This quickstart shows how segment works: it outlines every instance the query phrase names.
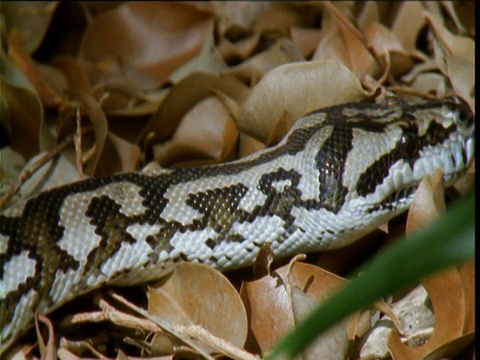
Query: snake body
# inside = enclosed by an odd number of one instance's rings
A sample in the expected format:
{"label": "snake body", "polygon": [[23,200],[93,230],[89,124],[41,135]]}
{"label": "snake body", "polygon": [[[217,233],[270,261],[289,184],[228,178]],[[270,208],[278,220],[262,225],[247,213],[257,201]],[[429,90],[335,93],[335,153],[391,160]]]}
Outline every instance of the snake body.
{"label": "snake body", "polygon": [[261,247],[268,242],[277,256],[283,257],[298,253],[338,248],[350,243],[408,208],[419,181],[438,167],[443,168],[446,184],[451,183],[471,165],[474,155],[474,119],[470,108],[457,97],[408,103],[389,97],[383,104],[353,103],[339,105],[315,111],[299,119],[281,142],[276,146],[231,163],[194,168],[163,169],[158,171],[117,174],[102,178],[92,178],[49,190],[4,211],[0,217],[0,306],[1,350],[7,349],[32,323],[35,312],[47,313],[79,295],[104,285],[130,285],[146,282],[159,277],[176,261],[198,261],[225,270],[251,265]]}

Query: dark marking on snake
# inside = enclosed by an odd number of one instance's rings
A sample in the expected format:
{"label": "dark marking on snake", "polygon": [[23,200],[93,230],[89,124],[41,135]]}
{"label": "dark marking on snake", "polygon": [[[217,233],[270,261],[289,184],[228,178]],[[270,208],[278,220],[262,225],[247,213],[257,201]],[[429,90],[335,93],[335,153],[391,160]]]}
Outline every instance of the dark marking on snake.
{"label": "dark marking on snake", "polygon": [[345,202],[345,198],[348,192],[347,188],[343,186],[343,175],[347,157],[352,147],[353,134],[351,125],[346,123],[339,123],[334,127],[330,136],[324,143],[320,149],[315,159],[316,167],[319,172],[319,182],[320,206],[334,213],[338,213]]}

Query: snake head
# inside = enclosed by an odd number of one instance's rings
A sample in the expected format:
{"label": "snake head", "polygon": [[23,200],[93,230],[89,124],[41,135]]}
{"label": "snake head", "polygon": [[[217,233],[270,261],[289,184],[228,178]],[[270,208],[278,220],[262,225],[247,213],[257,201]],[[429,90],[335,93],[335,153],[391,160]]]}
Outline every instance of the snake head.
{"label": "snake head", "polygon": [[[417,103],[389,102],[384,106],[384,112],[392,115],[382,117],[383,125],[382,131],[377,134],[377,142],[383,144],[383,154],[365,168],[356,181],[355,188],[359,196],[366,198],[368,203],[374,208],[391,208],[406,209],[420,181],[426,176],[432,174],[435,169],[439,168],[443,169],[445,184],[448,186],[461,176],[472,165],[475,150],[474,139],[475,126],[474,121],[474,115],[467,103],[458,97],[448,97],[443,99],[433,100],[426,100]],[[371,146],[365,145],[365,154],[372,150]]]}
{"label": "snake head", "polygon": [[[474,158],[474,115],[467,103],[458,97],[447,97],[442,99],[430,99],[407,103],[395,98],[388,98],[380,104],[362,103],[352,103],[339,105],[313,112],[298,121],[295,126],[289,140],[291,149],[300,148],[304,134],[309,134],[309,141],[304,155],[298,159],[314,158],[313,168],[317,170],[318,191],[304,188],[302,198],[315,197],[318,205],[334,213],[346,210],[351,206],[356,207],[376,208],[406,210],[418,185],[423,178],[438,168],[443,168],[445,184],[449,185],[470,167]],[[307,169],[303,172],[315,176],[315,172]]]}
{"label": "snake head", "polygon": [[408,130],[403,134],[399,145],[399,149],[412,166],[413,178],[418,181],[439,167],[443,169],[445,182],[448,186],[468,169],[473,162],[475,149],[474,142],[475,125],[474,120],[474,115],[467,103],[459,97],[448,97],[437,101],[428,101],[406,109],[407,117],[411,117],[414,130],[413,134]]}

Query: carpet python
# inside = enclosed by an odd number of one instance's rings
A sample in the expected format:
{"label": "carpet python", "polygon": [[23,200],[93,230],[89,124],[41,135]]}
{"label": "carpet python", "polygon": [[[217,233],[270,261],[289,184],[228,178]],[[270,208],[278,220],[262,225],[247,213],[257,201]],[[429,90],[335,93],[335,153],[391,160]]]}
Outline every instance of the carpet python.
{"label": "carpet python", "polygon": [[131,285],[146,282],[159,277],[176,261],[197,261],[225,270],[251,265],[262,245],[269,243],[277,256],[283,257],[298,253],[332,249],[347,245],[408,208],[417,186],[423,177],[439,167],[443,168],[445,183],[450,184],[468,168],[474,157],[474,116],[467,104],[454,96],[438,100],[422,100],[416,103],[408,103],[389,97],[382,104],[348,103],[315,111],[299,119],[278,145],[231,163],[192,168],[161,169],[157,171],[116,174],[102,178],[92,178],[45,191],[21,204],[6,209],[0,217],[0,308],[1,350],[6,349],[32,324],[35,312],[45,314],[79,295],[104,285]]}

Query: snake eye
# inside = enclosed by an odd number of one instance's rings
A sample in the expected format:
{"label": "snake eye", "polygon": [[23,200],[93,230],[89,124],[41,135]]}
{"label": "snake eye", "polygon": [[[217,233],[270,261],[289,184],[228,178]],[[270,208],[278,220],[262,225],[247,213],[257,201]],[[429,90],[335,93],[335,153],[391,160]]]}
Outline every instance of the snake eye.
{"label": "snake eye", "polygon": [[401,155],[406,158],[412,158],[416,155],[418,150],[416,134],[414,132],[410,131],[405,131],[407,132],[404,132],[400,140],[399,145],[399,150]]}

